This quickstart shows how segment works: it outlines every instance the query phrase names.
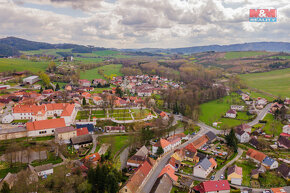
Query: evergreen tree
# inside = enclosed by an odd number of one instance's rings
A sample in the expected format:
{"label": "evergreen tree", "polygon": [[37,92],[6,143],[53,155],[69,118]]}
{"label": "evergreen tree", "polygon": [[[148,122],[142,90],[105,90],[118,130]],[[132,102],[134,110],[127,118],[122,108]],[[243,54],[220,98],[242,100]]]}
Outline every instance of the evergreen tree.
{"label": "evergreen tree", "polygon": [[60,87],[58,83],[56,85],[55,91],[61,90],[60,89]]}
{"label": "evergreen tree", "polygon": [[42,85],[39,92],[40,93],[44,92],[43,91]]}
{"label": "evergreen tree", "polygon": [[234,152],[237,152],[238,146],[238,141],[235,135],[235,133],[233,129],[232,128],[229,134],[225,136],[226,142],[227,140],[227,145],[233,148]]}
{"label": "evergreen tree", "polygon": [[164,152],[164,150],[160,147],[158,147],[156,154],[159,155],[163,154]]}
{"label": "evergreen tree", "polygon": [[86,100],[84,96],[82,103],[83,106],[87,105],[86,104]]}

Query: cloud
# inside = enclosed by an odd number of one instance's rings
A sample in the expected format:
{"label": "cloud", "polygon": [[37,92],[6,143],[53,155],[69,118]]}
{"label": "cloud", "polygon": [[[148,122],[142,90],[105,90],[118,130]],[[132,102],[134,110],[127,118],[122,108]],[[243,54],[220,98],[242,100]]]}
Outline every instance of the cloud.
{"label": "cloud", "polygon": [[[139,47],[178,47],[199,45],[239,43],[254,41],[289,41],[289,26],[290,6],[287,0],[275,1],[265,0],[267,1],[241,0],[230,1],[228,0],[205,0],[203,1],[195,0],[110,0],[18,0],[0,0],[0,37],[13,35],[33,40],[55,43],[61,42],[87,44],[106,47],[128,48]],[[274,23],[250,23],[248,16],[250,8],[278,8],[278,22]]]}

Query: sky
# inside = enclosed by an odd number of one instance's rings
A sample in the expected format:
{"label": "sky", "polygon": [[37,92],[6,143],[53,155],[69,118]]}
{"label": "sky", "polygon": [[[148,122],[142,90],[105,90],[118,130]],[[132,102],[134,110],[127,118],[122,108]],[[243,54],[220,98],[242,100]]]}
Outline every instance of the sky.
{"label": "sky", "polygon": [[[218,44],[223,45],[238,43],[268,41],[276,41],[289,42],[290,38],[290,5],[289,0],[281,0],[277,1],[271,0],[0,0],[0,39],[9,36],[13,36],[30,40],[52,43],[72,43],[110,48],[171,48],[210,45]],[[249,9],[271,9],[273,8],[277,9],[277,22],[249,22]]]}

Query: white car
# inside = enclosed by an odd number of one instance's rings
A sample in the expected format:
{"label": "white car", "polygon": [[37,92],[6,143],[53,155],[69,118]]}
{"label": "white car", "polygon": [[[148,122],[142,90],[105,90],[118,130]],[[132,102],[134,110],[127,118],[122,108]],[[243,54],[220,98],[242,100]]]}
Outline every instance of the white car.
{"label": "white car", "polygon": [[222,174],[221,173],[220,179],[223,180],[224,179],[224,175]]}

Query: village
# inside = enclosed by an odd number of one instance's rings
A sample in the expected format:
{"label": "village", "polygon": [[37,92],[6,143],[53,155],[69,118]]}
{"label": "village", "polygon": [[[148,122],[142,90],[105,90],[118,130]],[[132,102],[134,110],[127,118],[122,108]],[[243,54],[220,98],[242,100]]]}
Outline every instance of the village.
{"label": "village", "polygon": [[[65,177],[70,178],[80,172],[83,177],[88,176],[89,168],[95,168],[106,160],[112,162],[127,177],[124,182],[119,184],[120,192],[202,192],[230,192],[235,189],[244,192],[260,191],[265,192],[270,191],[274,193],[290,191],[288,186],[290,173],[289,161],[290,133],[290,118],[287,113],[290,103],[290,99],[268,102],[264,97],[251,97],[250,93],[239,90],[234,95],[242,101],[238,104],[232,103],[226,113],[216,120],[212,120],[211,126],[200,121],[195,122],[184,116],[157,107],[163,90],[172,89],[179,89],[184,86],[182,82],[176,82],[163,77],[144,75],[111,77],[110,81],[102,79],[95,79],[91,81],[80,79],[77,84],[66,84],[61,87],[52,84],[52,88],[43,89],[40,77],[34,75],[26,77],[24,73],[20,72],[11,77],[2,78],[0,101],[1,120],[0,139],[2,141],[0,151],[1,169],[1,187],[6,182],[11,189],[19,179],[19,173],[25,168],[30,177],[32,183],[49,179],[61,168],[65,168]],[[169,131],[159,136],[152,136],[135,146],[134,136],[142,131],[150,133],[157,128],[162,128]],[[269,127],[267,120],[268,115],[286,121]],[[224,127],[223,124],[234,120],[242,121],[240,125],[230,128]],[[22,77],[22,84],[12,84],[14,77]],[[281,132],[271,128],[281,127]],[[10,172],[9,167],[14,168],[14,172]],[[126,144],[130,139],[134,142]],[[273,130],[272,134],[267,133]],[[15,145],[16,140],[19,145]]]}

